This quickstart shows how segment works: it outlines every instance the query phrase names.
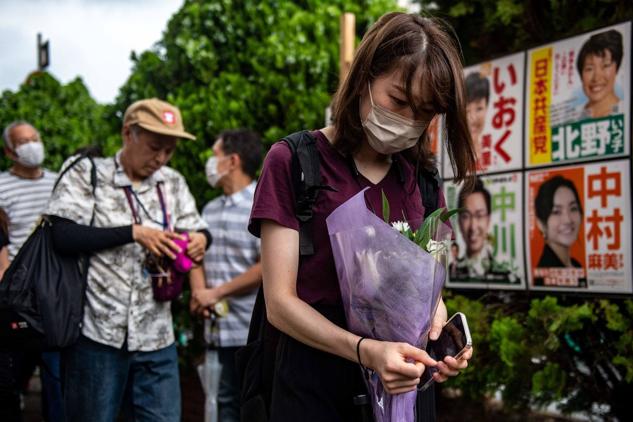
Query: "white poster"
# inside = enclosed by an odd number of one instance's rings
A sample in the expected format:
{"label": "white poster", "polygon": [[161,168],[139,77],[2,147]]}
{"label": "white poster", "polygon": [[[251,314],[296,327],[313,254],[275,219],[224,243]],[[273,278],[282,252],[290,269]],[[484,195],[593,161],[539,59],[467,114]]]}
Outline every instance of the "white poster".
{"label": "white poster", "polygon": [[526,163],[528,167],[576,162],[628,155],[630,148],[630,104],[631,23],[627,22],[533,49],[528,51],[527,97],[525,133],[526,141],[525,145]]}
{"label": "white poster", "polygon": [[[477,158],[477,169],[479,174],[494,172],[517,170],[522,167],[523,142],[522,142],[524,72],[525,53],[519,53],[465,68],[464,72],[467,102],[467,111],[468,127],[475,146]],[[453,175],[449,160],[445,157],[444,177],[452,177]]]}
{"label": "white poster", "polygon": [[460,212],[452,217],[451,223],[456,234],[456,240],[451,246],[449,257],[449,277],[446,287],[458,287],[496,289],[525,289],[525,274],[523,240],[523,175],[519,172],[489,176],[483,176],[477,179],[473,189],[467,191],[460,186],[449,182],[445,183],[445,195],[449,209],[460,208]]}

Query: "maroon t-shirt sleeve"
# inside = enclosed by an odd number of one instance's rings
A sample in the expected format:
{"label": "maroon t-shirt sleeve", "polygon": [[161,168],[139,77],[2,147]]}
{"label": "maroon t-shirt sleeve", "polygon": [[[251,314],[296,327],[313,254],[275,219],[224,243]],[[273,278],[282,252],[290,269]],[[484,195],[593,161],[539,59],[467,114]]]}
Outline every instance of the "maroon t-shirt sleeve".
{"label": "maroon t-shirt sleeve", "polygon": [[261,225],[261,220],[271,220],[281,225],[299,231],[299,223],[295,215],[295,196],[292,175],[292,154],[289,147],[283,140],[273,145],[266,156],[261,174],[256,189],[248,229],[253,236],[260,237]]}

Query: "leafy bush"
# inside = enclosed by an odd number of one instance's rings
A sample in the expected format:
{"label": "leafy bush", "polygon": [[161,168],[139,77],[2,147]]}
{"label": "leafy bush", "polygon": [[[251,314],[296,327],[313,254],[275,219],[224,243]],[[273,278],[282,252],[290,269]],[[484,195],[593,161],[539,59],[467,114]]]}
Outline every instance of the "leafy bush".
{"label": "leafy bush", "polygon": [[630,358],[633,354],[633,300],[587,300],[547,296],[531,299],[523,293],[488,293],[480,297],[469,298],[449,292],[446,299],[449,315],[458,310],[467,315],[475,349],[473,362],[463,374],[447,382],[446,386],[459,388],[467,399],[478,401],[501,390],[504,405],[523,413],[529,408],[558,403],[561,412],[594,412],[593,404],[609,404],[611,416],[623,416],[622,401],[617,397],[625,397],[633,391],[633,363]]}
{"label": "leafy bush", "polygon": [[338,83],[339,18],[342,12],[355,12],[359,35],[384,12],[397,9],[396,0],[335,0],[324,2],[318,0],[278,1],[187,0],[179,11],[171,17],[162,39],[154,48],[139,55],[133,54],[134,68],[131,76],[122,88],[114,106],[110,111],[112,118],[121,114],[132,101],[150,96],[158,96],[174,103],[181,108],[187,129],[197,136],[199,140],[181,144],[171,164],[184,174],[200,206],[214,196],[204,177],[204,164],[211,152],[209,147],[222,130],[247,126],[261,133],[268,145],[293,131],[308,128],[320,128],[324,122],[324,111]]}
{"label": "leafy bush", "polygon": [[[104,107],[98,104],[90,95],[81,78],[77,78],[66,85],[62,85],[52,76],[45,72],[33,72],[16,92],[4,91],[0,97],[0,122],[2,128],[14,120],[28,120],[39,130],[46,148],[45,166],[57,171],[65,159],[80,147],[90,145],[103,145],[108,133],[108,127],[104,121]],[[5,170],[10,164],[6,157],[2,156],[0,165]]]}

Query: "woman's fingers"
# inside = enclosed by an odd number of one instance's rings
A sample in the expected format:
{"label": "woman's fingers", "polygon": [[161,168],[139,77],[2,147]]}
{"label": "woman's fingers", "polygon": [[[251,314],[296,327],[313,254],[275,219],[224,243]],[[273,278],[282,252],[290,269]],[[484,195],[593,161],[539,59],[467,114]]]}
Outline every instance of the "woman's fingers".
{"label": "woman's fingers", "polygon": [[[447,356],[446,358],[445,356],[444,362],[453,370],[462,370],[467,368],[468,364],[468,360],[470,357],[466,358],[465,356],[459,359],[452,358],[454,357]],[[470,351],[469,356],[473,355]]]}
{"label": "woman's fingers", "polygon": [[384,382],[382,385],[391,390],[403,389],[407,389],[411,390],[415,388],[420,382],[420,378],[416,378],[414,379],[410,379],[393,381],[389,382]]}
{"label": "woman's fingers", "polygon": [[459,370],[454,368],[447,365],[445,361],[439,361],[437,367],[436,367],[441,375],[446,376],[455,376],[459,374]]}
{"label": "woman's fingers", "polygon": [[473,347],[471,346],[466,350],[460,358],[460,360],[466,360],[466,361],[471,359],[474,351]]}
{"label": "woman's fingers", "polygon": [[434,378],[435,382],[441,383],[446,381],[447,379],[448,381],[448,376],[444,375],[443,374],[439,372],[435,372],[433,375],[433,380]]}
{"label": "woman's fingers", "polygon": [[453,377],[458,375],[461,370],[465,369],[468,365],[468,360],[472,355],[472,350],[468,350],[461,358],[457,359],[450,356],[446,356],[443,361],[438,362],[437,367],[438,371],[432,375],[436,382],[442,382],[446,381],[449,377]]}
{"label": "woman's fingers", "polygon": [[438,362],[429,356],[427,352],[423,350],[405,343],[401,343],[402,353],[407,360],[413,360],[421,363],[426,366],[435,366]]}

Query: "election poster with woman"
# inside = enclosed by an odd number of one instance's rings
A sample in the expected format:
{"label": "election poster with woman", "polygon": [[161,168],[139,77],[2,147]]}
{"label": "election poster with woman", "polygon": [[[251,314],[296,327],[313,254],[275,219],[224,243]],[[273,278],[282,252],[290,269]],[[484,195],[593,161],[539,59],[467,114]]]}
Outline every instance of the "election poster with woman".
{"label": "election poster with woman", "polygon": [[554,164],[563,164],[587,160],[623,156],[629,153],[631,67],[631,22],[626,22],[532,49],[528,51],[527,65],[525,145],[526,165],[530,167]]}
{"label": "election poster with woman", "polygon": [[526,182],[527,227],[526,234],[528,241],[529,288],[539,290],[567,290],[593,292],[625,293],[631,291],[630,160],[618,160],[608,162],[562,167],[554,169],[528,171]]}

